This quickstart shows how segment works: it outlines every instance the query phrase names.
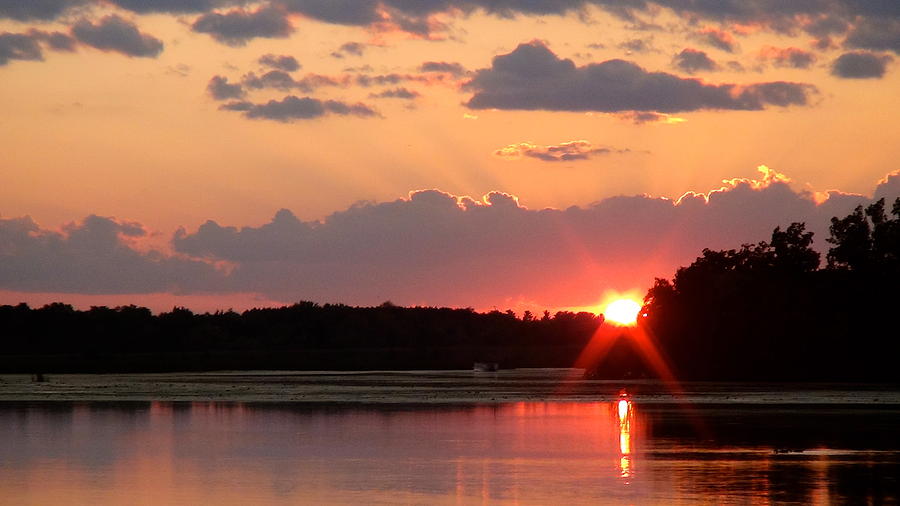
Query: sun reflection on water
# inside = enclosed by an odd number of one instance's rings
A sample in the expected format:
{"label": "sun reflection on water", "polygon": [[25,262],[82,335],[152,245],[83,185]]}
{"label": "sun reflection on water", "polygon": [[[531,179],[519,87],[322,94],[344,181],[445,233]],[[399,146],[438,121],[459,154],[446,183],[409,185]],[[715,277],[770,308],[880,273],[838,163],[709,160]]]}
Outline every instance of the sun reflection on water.
{"label": "sun reflection on water", "polygon": [[632,402],[626,398],[622,398],[617,402],[619,437],[619,448],[621,456],[619,461],[620,475],[622,478],[627,480],[633,477],[632,458],[632,425],[633,411]]}

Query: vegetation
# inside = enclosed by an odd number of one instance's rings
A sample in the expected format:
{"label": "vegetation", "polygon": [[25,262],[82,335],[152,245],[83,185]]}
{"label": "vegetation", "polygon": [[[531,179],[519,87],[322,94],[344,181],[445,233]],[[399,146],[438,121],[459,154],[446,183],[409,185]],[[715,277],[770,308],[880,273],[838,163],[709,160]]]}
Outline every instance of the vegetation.
{"label": "vegetation", "polygon": [[196,314],[182,307],[156,316],[142,306],[96,307],[81,312],[66,304],[54,303],[35,310],[24,304],[0,307],[0,328],[4,328],[0,370],[24,372],[49,371],[147,371],[237,369],[391,369],[471,368],[475,361],[500,362],[504,367],[527,366],[570,366],[603,319],[590,313],[561,312],[536,318],[528,311],[519,319],[512,311],[479,313],[471,309],[417,307],[405,308],[386,303],[374,308],[301,302],[288,307]]}
{"label": "vegetation", "polygon": [[900,333],[895,319],[900,300],[900,199],[896,200],[888,217],[883,199],[865,208],[859,207],[846,218],[832,218],[826,267],[820,268],[819,254],[811,247],[813,238],[802,223],[794,223],[785,230],[776,227],[770,241],[726,251],[705,250],[692,265],[678,269],[673,280],[658,279],[646,295],[644,326],[651,332],[675,369],[676,376],[685,379],[830,380],[899,381]]}

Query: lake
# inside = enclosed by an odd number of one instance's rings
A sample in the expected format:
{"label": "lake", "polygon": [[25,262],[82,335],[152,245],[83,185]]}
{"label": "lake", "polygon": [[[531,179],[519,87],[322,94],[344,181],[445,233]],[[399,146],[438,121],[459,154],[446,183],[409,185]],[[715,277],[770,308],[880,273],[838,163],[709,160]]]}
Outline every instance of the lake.
{"label": "lake", "polygon": [[51,375],[46,383],[31,383],[27,377],[0,377],[0,502],[12,504],[484,504],[567,504],[590,503],[667,504],[696,503],[897,503],[900,492],[900,390],[868,385],[685,384],[677,388],[653,382],[585,381],[576,370],[521,370],[492,373],[445,371],[350,373],[241,373],[103,376]]}

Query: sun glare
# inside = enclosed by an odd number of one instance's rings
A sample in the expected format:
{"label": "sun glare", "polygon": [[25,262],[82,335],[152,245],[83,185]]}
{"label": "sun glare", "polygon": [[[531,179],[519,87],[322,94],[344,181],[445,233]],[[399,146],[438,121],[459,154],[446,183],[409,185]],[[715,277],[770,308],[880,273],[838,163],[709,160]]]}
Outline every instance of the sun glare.
{"label": "sun glare", "polygon": [[634,300],[630,299],[617,299],[607,305],[603,313],[605,320],[618,325],[629,326],[633,325],[637,322],[637,317],[641,309],[641,304]]}

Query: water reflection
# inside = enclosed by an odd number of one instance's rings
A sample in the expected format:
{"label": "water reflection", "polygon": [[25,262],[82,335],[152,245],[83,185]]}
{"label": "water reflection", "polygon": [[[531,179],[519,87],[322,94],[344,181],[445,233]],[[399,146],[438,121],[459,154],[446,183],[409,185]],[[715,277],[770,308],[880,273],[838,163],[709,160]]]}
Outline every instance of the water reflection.
{"label": "water reflection", "polygon": [[621,398],[617,403],[617,409],[619,432],[619,444],[621,456],[619,464],[622,478],[627,479],[631,478],[632,474],[632,429],[631,431],[633,409],[631,401],[625,398]]}
{"label": "water reflection", "polygon": [[[574,403],[527,402],[466,406],[397,406],[365,407],[222,403],[34,404],[0,404],[0,502],[13,497],[17,504],[297,503],[555,503],[616,502],[634,503],[707,502],[888,502],[897,500],[898,453],[897,410],[866,411],[791,407],[789,412],[764,409],[714,408],[702,413],[715,432],[698,437],[689,419],[677,406],[642,405],[629,396],[610,402]],[[863,445],[846,429],[851,423],[870,432]]]}

